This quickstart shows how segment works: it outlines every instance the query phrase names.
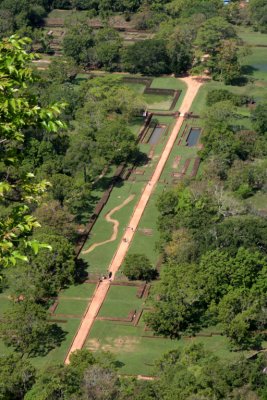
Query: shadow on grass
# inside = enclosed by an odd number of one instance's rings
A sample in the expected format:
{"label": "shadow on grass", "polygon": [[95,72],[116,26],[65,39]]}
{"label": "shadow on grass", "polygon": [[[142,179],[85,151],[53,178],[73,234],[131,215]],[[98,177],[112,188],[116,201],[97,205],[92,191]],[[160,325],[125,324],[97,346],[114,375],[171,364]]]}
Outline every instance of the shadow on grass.
{"label": "shadow on grass", "polygon": [[42,333],[39,334],[38,341],[37,345],[32,348],[29,355],[31,357],[42,357],[46,356],[49,352],[55,348],[60,346],[63,341],[65,340],[67,332],[62,329],[61,327],[54,323],[48,326],[48,329],[44,329]]}
{"label": "shadow on grass", "polygon": [[93,189],[96,190],[103,191],[107,190],[110,186],[113,180],[113,177],[108,176],[104,176],[98,180],[97,181],[93,186]]}
{"label": "shadow on grass", "polygon": [[95,208],[101,197],[90,194],[87,201],[82,202],[80,206],[76,208],[78,209],[77,210],[75,218],[76,223],[81,224],[87,224],[89,220],[92,215]]}
{"label": "shadow on grass", "polygon": [[231,81],[231,86],[245,86],[249,83],[250,79],[246,76],[243,75],[236,78]]}
{"label": "shadow on grass", "polygon": [[135,159],[135,166],[139,166],[137,167],[143,166],[148,164],[146,163],[148,163],[150,159],[147,154],[140,151],[139,151]]}
{"label": "shadow on grass", "polygon": [[117,369],[121,368],[126,365],[125,364],[125,363],[122,362],[118,360],[116,360],[113,362],[113,366]]}
{"label": "shadow on grass", "polygon": [[252,74],[256,71],[258,71],[258,69],[251,65],[243,65],[241,68],[241,74],[244,75],[254,75]]}
{"label": "shadow on grass", "polygon": [[88,263],[82,259],[80,258],[79,257],[76,261],[76,265],[74,281],[75,284],[80,284],[84,282],[85,282],[86,279],[88,279],[88,270],[87,272],[88,267]]}
{"label": "shadow on grass", "polygon": [[231,85],[236,86],[244,86],[246,85],[253,80],[253,78],[252,76],[255,71],[258,71],[258,69],[251,65],[245,65],[241,66],[240,76],[235,79],[232,80]]}

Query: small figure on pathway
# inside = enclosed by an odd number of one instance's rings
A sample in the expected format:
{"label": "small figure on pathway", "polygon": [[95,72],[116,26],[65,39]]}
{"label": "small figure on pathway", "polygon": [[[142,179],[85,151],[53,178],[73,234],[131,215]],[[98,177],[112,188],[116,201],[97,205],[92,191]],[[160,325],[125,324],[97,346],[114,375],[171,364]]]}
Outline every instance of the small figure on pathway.
{"label": "small figure on pathway", "polygon": [[112,276],[112,272],[110,270],[109,275],[109,280]]}

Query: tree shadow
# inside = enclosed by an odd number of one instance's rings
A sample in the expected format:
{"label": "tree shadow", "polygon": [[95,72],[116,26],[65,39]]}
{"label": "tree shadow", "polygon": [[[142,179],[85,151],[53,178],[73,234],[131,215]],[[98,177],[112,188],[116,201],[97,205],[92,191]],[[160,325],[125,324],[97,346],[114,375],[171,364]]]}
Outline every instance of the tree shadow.
{"label": "tree shadow", "polygon": [[113,177],[108,176],[104,176],[98,180],[97,181],[93,186],[94,191],[95,190],[99,190],[103,191],[107,190],[110,186],[112,182],[113,178]]}
{"label": "tree shadow", "polygon": [[76,260],[75,278],[74,276],[74,278],[75,284],[79,284],[84,283],[87,278],[88,280],[88,270],[87,272],[88,267],[88,263],[82,259],[80,259],[80,258]]}
{"label": "tree shadow", "polygon": [[147,165],[147,164],[150,160],[150,159],[146,153],[139,151],[137,155],[136,154],[135,162],[135,166],[139,166],[138,167],[142,166]]}
{"label": "tree shadow", "polygon": [[258,71],[258,69],[251,65],[244,65],[242,66],[241,67],[240,76],[232,80],[231,85],[238,86],[244,86],[248,84],[251,80],[253,80],[252,76],[255,71]]}
{"label": "tree shadow", "polygon": [[86,202],[80,206],[75,217],[75,221],[79,224],[86,224],[89,222],[88,221],[92,215],[96,205],[99,201],[99,197],[92,194],[91,194]]}
{"label": "tree shadow", "polygon": [[231,83],[232,86],[245,86],[249,83],[250,79],[246,76],[242,75],[232,80]]}
{"label": "tree shadow", "polygon": [[245,65],[241,66],[241,74],[244,75],[253,75],[254,72],[259,70],[258,69],[258,68],[253,67],[255,66],[249,65]]}
{"label": "tree shadow", "polygon": [[124,364],[126,363],[121,362],[123,361],[116,360],[113,362],[113,366],[117,369],[121,368],[126,365]]}
{"label": "tree shadow", "polygon": [[54,323],[50,325],[49,325],[47,329],[44,329],[42,333],[39,335],[38,346],[37,346],[33,349],[32,350],[29,355],[31,357],[46,356],[49,352],[55,348],[60,346],[63,341],[65,340],[67,332],[62,329],[61,327]]}
{"label": "tree shadow", "polygon": [[146,282],[150,282],[154,280],[158,279],[159,275],[159,272],[155,269],[151,269],[150,274],[149,272],[149,276],[146,280]]}

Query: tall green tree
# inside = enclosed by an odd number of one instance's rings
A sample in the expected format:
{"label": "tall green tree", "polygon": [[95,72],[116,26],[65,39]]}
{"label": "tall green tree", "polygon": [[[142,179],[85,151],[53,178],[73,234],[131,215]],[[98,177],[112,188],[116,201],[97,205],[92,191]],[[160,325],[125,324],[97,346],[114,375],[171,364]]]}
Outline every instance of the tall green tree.
{"label": "tall green tree", "polygon": [[261,31],[265,33],[266,33],[267,29],[267,22],[266,18],[267,6],[267,1],[265,0],[250,0],[249,5],[249,9],[252,21],[255,26]]}
{"label": "tall green tree", "polygon": [[123,54],[122,60],[123,64],[125,70],[134,73],[141,73],[145,75],[158,75],[170,72],[168,55],[166,49],[165,42],[162,40],[152,39],[148,39],[143,41],[137,42],[131,46],[128,46],[125,50]]}
{"label": "tall green tree", "polygon": [[155,277],[156,275],[156,271],[153,267],[149,259],[143,254],[128,254],[125,259],[125,263],[123,268],[123,272],[128,279],[133,280],[144,280],[149,281]]}
{"label": "tall green tree", "polygon": [[24,360],[18,355],[13,354],[8,356],[0,356],[0,398],[4,400],[20,400],[24,398],[24,396],[32,386],[35,380],[36,372],[35,368],[30,364],[28,360]]}
{"label": "tall green tree", "polygon": [[96,59],[99,64],[99,66],[103,68],[108,71],[113,71],[117,69],[119,65],[120,61],[120,53],[122,46],[122,39],[119,34],[115,29],[108,27],[101,29],[97,32],[95,39],[95,45]]}
{"label": "tall green tree", "polygon": [[36,256],[28,255],[29,263],[23,263],[19,262],[12,272],[9,273],[8,277],[10,284],[10,289],[13,296],[18,297],[22,294],[24,298],[34,301],[43,303],[47,302],[49,298],[57,296],[59,290],[74,282],[76,273],[75,256],[72,244],[65,238],[57,233],[39,233],[38,239],[47,243],[53,246],[52,250],[41,249]]}
{"label": "tall green tree", "polygon": [[258,134],[263,135],[267,133],[267,102],[262,102],[258,104],[257,105],[254,111],[253,109],[252,116],[252,121],[254,128]]}
{"label": "tall green tree", "polygon": [[222,17],[216,17],[209,19],[204,23],[199,30],[197,36],[195,43],[203,52],[212,55],[216,54],[220,45],[222,40],[226,40],[236,38],[236,33],[234,27],[230,24]]}
{"label": "tall green tree", "polygon": [[48,315],[46,310],[40,305],[28,300],[22,300],[12,304],[8,311],[3,314],[0,329],[0,336],[6,345],[13,348],[17,352],[24,356],[30,357],[39,355],[45,355],[53,348],[60,344],[64,336],[63,331],[55,324],[50,324],[48,321]]}
{"label": "tall green tree", "polygon": [[63,46],[64,54],[68,57],[72,57],[77,64],[81,64],[85,66],[95,63],[94,42],[94,38],[92,30],[85,22],[80,22],[69,29],[63,40]]}
{"label": "tall green tree", "polygon": [[20,147],[24,142],[27,130],[31,128],[40,129],[44,131],[55,132],[64,127],[63,123],[57,118],[62,107],[56,104],[43,108],[39,106],[37,98],[28,95],[26,90],[28,86],[34,79],[33,73],[29,66],[34,56],[24,49],[29,43],[29,39],[19,39],[15,37],[0,42],[0,76],[1,80],[0,93],[0,130],[1,134],[0,147],[0,154],[2,165],[0,188],[0,200],[2,204],[9,205],[8,215],[0,218],[0,266],[7,266],[14,265],[17,259],[28,260],[24,254],[17,249],[20,243],[24,247],[32,247],[34,252],[38,252],[39,243],[27,239],[34,228],[39,226],[38,222],[32,217],[29,211],[29,204],[36,201],[40,195],[45,191],[48,185],[47,181],[36,182],[33,173],[22,174],[13,179],[9,172],[10,165],[15,169],[20,165],[21,154]]}

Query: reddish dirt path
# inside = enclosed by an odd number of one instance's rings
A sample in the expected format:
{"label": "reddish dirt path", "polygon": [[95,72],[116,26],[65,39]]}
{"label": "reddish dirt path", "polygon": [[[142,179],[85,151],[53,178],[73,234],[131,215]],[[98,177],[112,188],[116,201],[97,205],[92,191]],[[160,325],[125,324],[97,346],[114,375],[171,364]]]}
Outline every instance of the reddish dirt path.
{"label": "reddish dirt path", "polygon": [[[204,80],[196,77],[188,77],[180,79],[187,84],[188,88],[180,108],[180,117],[177,118],[177,121],[171,133],[167,143],[162,153],[153,175],[151,179],[146,186],[137,205],[134,210],[128,225],[131,228],[126,230],[123,240],[120,243],[114,255],[108,270],[112,273],[112,279],[114,279],[115,274],[119,269],[126,255],[145,208],[154,189],[160,177],[166,162],[170,154],[184,120],[183,115],[189,111],[195,97]],[[110,284],[108,280],[107,280],[100,283],[85,314],[65,360],[65,364],[69,364],[69,355],[74,351],[82,348],[95,319],[106,297]]]}

